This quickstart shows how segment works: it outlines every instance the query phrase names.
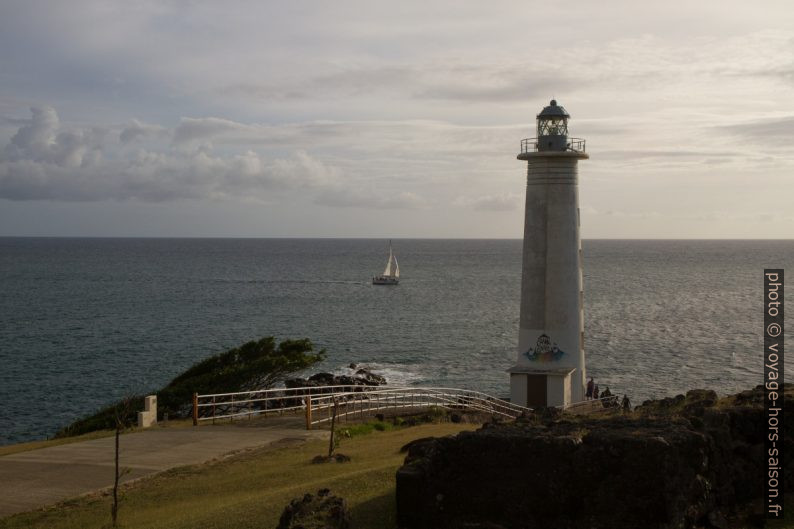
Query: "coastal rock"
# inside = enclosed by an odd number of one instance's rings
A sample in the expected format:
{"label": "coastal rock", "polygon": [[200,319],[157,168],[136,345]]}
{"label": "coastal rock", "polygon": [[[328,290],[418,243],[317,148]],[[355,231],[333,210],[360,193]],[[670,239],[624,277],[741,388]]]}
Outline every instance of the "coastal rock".
{"label": "coastal rock", "polygon": [[385,377],[376,374],[366,369],[360,368],[355,373],[356,377],[367,381],[368,385],[372,385],[376,386],[381,385],[386,385],[386,381]]}
{"label": "coastal rock", "polygon": [[307,378],[293,378],[285,380],[285,387],[289,389],[296,388],[305,388],[325,386],[378,386],[387,384],[385,377],[375,374],[368,370],[361,368],[356,371],[354,375],[336,375],[326,372],[317,373]]}
{"label": "coastal rock", "polygon": [[[503,424],[486,424],[479,430],[439,439],[424,439],[406,446],[408,454],[397,474],[397,522],[405,528],[457,528],[490,523],[512,528],[681,529],[700,527],[735,527],[736,505],[749,506],[763,490],[765,471],[763,396],[761,387],[718,402],[715,392],[700,389],[674,398],[643,403],[638,412],[604,417],[538,415]],[[784,440],[787,456],[783,482],[792,485],[793,424],[787,419]],[[794,406],[794,385],[786,389],[786,407]]]}
{"label": "coastal rock", "polygon": [[334,385],[335,380],[336,378],[333,374],[325,372],[321,372],[310,376],[308,380],[316,383],[319,385]]}
{"label": "coastal rock", "polygon": [[277,529],[350,529],[350,514],[344,499],[331,494],[329,489],[320,489],[316,495],[306,493],[303,498],[292,500],[282,513]]}

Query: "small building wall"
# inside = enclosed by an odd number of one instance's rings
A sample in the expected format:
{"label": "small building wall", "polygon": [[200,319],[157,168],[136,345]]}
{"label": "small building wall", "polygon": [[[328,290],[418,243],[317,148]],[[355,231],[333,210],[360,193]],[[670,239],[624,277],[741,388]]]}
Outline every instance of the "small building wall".
{"label": "small building wall", "polygon": [[523,406],[527,406],[527,377],[525,374],[517,373],[511,373],[510,378],[510,384],[511,392],[510,394],[511,402]]}
{"label": "small building wall", "polygon": [[[547,405],[550,407],[564,405],[566,399],[565,390],[565,379],[569,379],[569,377],[547,375]],[[568,395],[567,400],[570,400],[570,384],[568,384]]]}

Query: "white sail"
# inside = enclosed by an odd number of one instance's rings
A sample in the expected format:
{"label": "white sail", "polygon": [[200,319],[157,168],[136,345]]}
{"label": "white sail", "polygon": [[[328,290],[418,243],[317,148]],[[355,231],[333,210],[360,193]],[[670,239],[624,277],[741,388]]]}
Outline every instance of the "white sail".
{"label": "white sail", "polygon": [[389,241],[389,256],[385,270],[383,275],[389,277],[392,275],[392,264],[393,254],[392,250],[391,241]]}
{"label": "white sail", "polygon": [[400,275],[398,262],[392,250],[391,241],[389,241],[389,255],[385,269],[382,276],[373,277],[373,284],[386,285],[394,285],[398,284]]}

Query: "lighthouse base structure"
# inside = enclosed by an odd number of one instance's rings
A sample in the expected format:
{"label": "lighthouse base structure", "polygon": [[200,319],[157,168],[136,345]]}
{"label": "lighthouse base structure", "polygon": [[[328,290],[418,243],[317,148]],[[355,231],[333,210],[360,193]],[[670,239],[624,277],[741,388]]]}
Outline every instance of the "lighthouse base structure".
{"label": "lighthouse base structure", "polygon": [[572,375],[576,370],[572,368],[565,368],[546,370],[539,370],[515,366],[509,370],[510,374],[511,402],[520,405],[532,408],[537,407],[546,407],[567,406],[572,403],[572,394],[571,389]]}

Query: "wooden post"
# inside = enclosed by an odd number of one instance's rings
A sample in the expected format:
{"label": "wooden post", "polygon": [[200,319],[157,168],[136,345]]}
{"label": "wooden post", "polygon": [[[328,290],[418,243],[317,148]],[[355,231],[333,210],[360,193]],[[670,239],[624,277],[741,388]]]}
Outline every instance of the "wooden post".
{"label": "wooden post", "polygon": [[305,405],[306,410],[305,414],[306,422],[306,429],[311,431],[312,421],[312,413],[311,396],[309,395],[305,397]]}
{"label": "wooden post", "polygon": [[193,407],[192,411],[193,425],[196,426],[198,425],[198,395],[197,393],[193,393]]}
{"label": "wooden post", "polygon": [[335,431],[335,425],[338,409],[338,402],[336,396],[333,399],[333,412],[331,420],[331,426],[329,444],[329,449],[328,460],[332,457],[334,449]]}

